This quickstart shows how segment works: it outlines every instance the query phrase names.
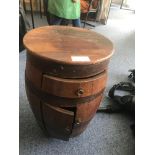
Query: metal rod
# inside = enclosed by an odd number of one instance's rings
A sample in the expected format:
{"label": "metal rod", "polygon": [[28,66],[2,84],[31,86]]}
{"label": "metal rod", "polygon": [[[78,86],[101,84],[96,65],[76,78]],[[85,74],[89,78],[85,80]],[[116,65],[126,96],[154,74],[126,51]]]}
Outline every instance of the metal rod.
{"label": "metal rod", "polygon": [[110,0],[110,6],[109,4],[108,14],[106,19],[106,23],[104,24],[108,24],[107,23],[109,16],[111,5],[112,4],[112,0]]}
{"label": "metal rod", "polygon": [[33,28],[35,28],[34,23],[33,11],[32,4],[32,0],[30,0],[31,13],[32,24]]}
{"label": "metal rod", "polygon": [[93,0],[90,0],[89,2],[88,11],[86,15],[85,21],[83,27],[84,29],[85,27],[89,13],[90,13],[90,10]]}
{"label": "metal rod", "polygon": [[23,0],[23,6],[25,13],[27,12],[26,7],[25,0]]}
{"label": "metal rod", "polygon": [[125,0],[122,0],[120,8],[121,10],[124,2],[124,1]]}
{"label": "metal rod", "polygon": [[42,19],[42,12],[41,7],[42,5],[41,0],[39,0],[40,8],[40,16]]}

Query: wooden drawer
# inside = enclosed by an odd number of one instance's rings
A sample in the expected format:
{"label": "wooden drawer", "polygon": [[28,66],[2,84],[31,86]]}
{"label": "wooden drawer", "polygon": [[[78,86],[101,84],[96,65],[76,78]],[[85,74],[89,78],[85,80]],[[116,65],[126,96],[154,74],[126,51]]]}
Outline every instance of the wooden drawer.
{"label": "wooden drawer", "polygon": [[49,94],[61,97],[72,98],[77,98],[89,96],[96,94],[102,90],[104,88],[105,88],[107,80],[107,73],[105,72],[102,73],[96,76],[84,79],[64,79],[51,76],[47,75],[43,75],[42,90],[43,91],[49,93]]}

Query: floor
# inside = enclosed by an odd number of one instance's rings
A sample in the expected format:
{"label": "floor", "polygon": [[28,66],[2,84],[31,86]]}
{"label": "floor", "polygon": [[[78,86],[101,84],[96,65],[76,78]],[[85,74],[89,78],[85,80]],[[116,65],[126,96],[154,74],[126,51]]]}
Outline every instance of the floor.
{"label": "floor", "polygon": [[[24,78],[25,61],[26,57],[25,58],[26,51],[24,51],[19,54],[19,60],[20,66],[19,70],[20,76],[20,87],[19,91],[20,111],[20,154],[23,155],[135,155],[135,140],[130,129],[130,125],[133,121],[131,117],[126,114],[115,114],[97,113],[96,115],[90,123],[87,129],[79,136],[71,139],[68,142],[51,138],[46,138],[38,126],[28,103],[25,91]],[[96,27],[92,30],[104,35],[113,41],[115,48],[115,53],[112,58],[110,63],[109,70],[109,77],[105,95],[106,96],[109,90],[113,85],[121,81],[127,81],[128,71],[129,69],[133,69],[135,66],[135,45],[134,14],[132,11],[120,9],[119,6],[112,6],[111,8],[107,25],[102,25],[98,23]],[[39,26],[47,25],[46,18],[40,18],[38,14],[35,17],[35,23],[36,27]],[[101,106],[113,102],[106,97],[101,104]]]}

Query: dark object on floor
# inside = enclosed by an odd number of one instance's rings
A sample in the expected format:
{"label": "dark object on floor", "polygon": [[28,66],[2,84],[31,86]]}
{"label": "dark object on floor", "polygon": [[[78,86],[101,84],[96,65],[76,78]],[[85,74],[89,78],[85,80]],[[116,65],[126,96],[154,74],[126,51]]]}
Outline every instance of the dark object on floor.
{"label": "dark object on floor", "polygon": [[110,105],[105,105],[107,106],[99,107],[100,108],[96,111],[99,113],[99,112],[110,113],[116,113],[121,112],[122,108],[121,110],[118,106]]}
{"label": "dark object on floor", "polygon": [[[135,87],[132,83],[128,82],[121,82],[115,85],[110,89],[109,94],[108,94],[110,98],[114,101],[121,110],[125,110],[129,112],[130,113],[134,113],[135,111]],[[122,96],[116,95],[115,94],[117,90],[126,91],[130,93],[130,95],[126,95]]]}
{"label": "dark object on floor", "polygon": [[[109,97],[114,101],[115,105],[116,106],[110,105],[105,106],[107,107],[100,107],[98,110],[98,112],[102,112],[100,111],[107,112],[117,112],[124,111],[124,110],[129,112],[130,113],[134,114],[135,112],[135,83],[134,85],[135,79],[135,69],[130,70],[128,71],[132,73],[128,76],[129,80],[131,80],[134,82],[121,82],[117,84],[114,85],[110,90],[108,94]],[[116,95],[117,90],[118,91],[123,91],[131,93],[128,95],[123,95],[125,96],[120,95]]]}
{"label": "dark object on floor", "polygon": [[[35,116],[40,125],[50,136],[68,141],[70,137],[78,136],[85,130],[95,114],[100,104],[106,84],[107,78],[107,70],[109,62],[114,50],[112,42],[103,36],[95,32],[84,29],[78,29],[73,27],[59,26],[45,26],[33,30],[24,36],[24,44],[27,49],[27,58],[25,75],[26,89],[28,99]],[[96,48],[96,43],[94,43],[94,37],[98,43],[98,48]]]}
{"label": "dark object on floor", "polygon": [[[129,79],[133,81],[133,82],[122,82],[119,83],[114,85],[110,90],[108,94],[109,97],[113,100],[114,104],[110,105],[106,105],[105,107],[100,107],[97,111],[97,112],[114,113],[123,112],[127,112],[129,114],[135,119],[135,85],[136,84],[132,83],[135,82],[135,69],[131,70],[128,70],[132,73],[128,76]],[[122,91],[131,93],[128,95],[123,95],[125,96],[120,95],[116,95],[117,90],[118,91]],[[135,132],[135,123],[134,123],[130,126],[133,132],[133,136]]]}
{"label": "dark object on floor", "polygon": [[135,69],[130,70],[128,71],[132,73],[127,77],[132,81],[135,82]]}
{"label": "dark object on floor", "polygon": [[[100,107],[97,112],[115,113],[121,112],[125,110],[126,111],[130,113],[134,114],[135,110],[135,87],[132,83],[128,82],[121,82],[115,85],[110,89],[109,94],[108,94],[110,98],[114,101],[114,104],[112,105],[107,105],[103,107]],[[126,91],[130,92],[130,95],[126,95],[122,96],[116,95],[115,94],[117,90]]]}
{"label": "dark object on floor", "polygon": [[23,51],[24,50],[23,39],[23,38],[27,31],[30,27],[30,26],[26,18],[25,12],[21,4],[19,6],[19,52]]}

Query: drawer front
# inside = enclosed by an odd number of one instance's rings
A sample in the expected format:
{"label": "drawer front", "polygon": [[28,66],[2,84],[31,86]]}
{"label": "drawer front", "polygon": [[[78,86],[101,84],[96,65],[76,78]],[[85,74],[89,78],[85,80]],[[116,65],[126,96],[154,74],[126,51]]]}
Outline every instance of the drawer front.
{"label": "drawer front", "polygon": [[63,79],[47,75],[43,75],[42,90],[43,91],[52,95],[59,96],[59,97],[74,98],[78,98],[90,96],[96,94],[102,90],[104,87],[105,89],[107,78],[107,73],[105,72],[103,73],[98,75],[90,78],[82,79]]}

